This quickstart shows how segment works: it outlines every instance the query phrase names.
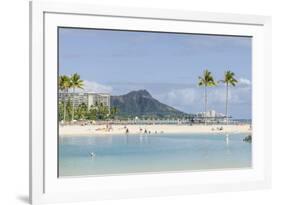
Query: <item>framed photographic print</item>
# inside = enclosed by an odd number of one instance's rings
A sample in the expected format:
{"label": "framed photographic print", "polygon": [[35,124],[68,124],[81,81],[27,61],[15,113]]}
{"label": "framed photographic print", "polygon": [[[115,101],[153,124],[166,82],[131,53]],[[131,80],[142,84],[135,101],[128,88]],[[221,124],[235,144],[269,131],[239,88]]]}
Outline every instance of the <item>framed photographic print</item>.
{"label": "framed photographic print", "polygon": [[30,5],[30,110],[30,199],[33,204],[59,202],[123,198],[210,192],[244,190],[270,187],[271,159],[271,90],[270,17],[258,16],[165,10],[156,9],[114,8],[80,4],[33,2]]}

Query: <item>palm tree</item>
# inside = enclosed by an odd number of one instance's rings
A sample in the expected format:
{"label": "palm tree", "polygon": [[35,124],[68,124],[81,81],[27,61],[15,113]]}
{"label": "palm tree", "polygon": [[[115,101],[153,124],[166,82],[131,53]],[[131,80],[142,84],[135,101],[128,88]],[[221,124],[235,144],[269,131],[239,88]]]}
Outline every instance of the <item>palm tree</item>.
{"label": "palm tree", "polygon": [[113,107],[111,108],[110,109],[110,114],[113,119],[115,118],[115,116],[118,112],[118,111],[117,107]]}
{"label": "palm tree", "polygon": [[70,80],[68,76],[64,75],[60,76],[59,77],[59,90],[61,90],[63,95],[63,119],[65,123],[66,117],[66,96],[68,92],[68,90],[70,87]]}
{"label": "palm tree", "polygon": [[76,74],[78,73],[73,73],[75,74],[71,75],[70,80],[70,86],[73,90],[72,103],[72,122],[74,119],[74,96],[75,90],[76,88],[83,89],[84,83],[83,85],[83,80],[80,79],[80,75]]}
{"label": "palm tree", "polygon": [[226,124],[228,124],[228,94],[229,86],[234,86],[236,85],[238,81],[235,78],[235,74],[234,72],[227,70],[229,71],[226,71],[224,75],[224,79],[219,81],[220,82],[224,83],[226,86],[226,97],[225,112],[226,120]]}
{"label": "palm tree", "polygon": [[87,106],[84,102],[81,104],[79,104],[78,108],[76,110],[76,114],[75,114],[78,118],[79,119],[84,119],[87,113],[87,109],[88,111]]}
{"label": "palm tree", "polygon": [[206,70],[203,71],[203,75],[198,77],[199,79],[198,85],[200,86],[204,86],[205,105],[205,111],[204,115],[205,119],[205,125],[206,123],[207,106],[207,87],[211,87],[216,85],[216,83],[211,73],[211,72],[206,69]]}

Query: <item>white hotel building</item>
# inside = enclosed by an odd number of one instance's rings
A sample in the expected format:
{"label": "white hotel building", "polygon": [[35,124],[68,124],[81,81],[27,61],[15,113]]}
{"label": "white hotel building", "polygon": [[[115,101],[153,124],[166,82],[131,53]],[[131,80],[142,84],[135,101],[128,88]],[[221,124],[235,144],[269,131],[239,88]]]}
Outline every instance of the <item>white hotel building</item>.
{"label": "white hotel building", "polygon": [[65,96],[66,99],[70,98],[71,102],[74,96],[74,106],[76,107],[83,103],[85,103],[87,106],[89,110],[93,104],[94,107],[97,103],[99,104],[101,103],[109,108],[110,108],[110,94],[104,93],[92,93],[88,92],[88,93],[83,92],[79,93],[61,93],[60,91],[59,96],[59,102],[61,102]]}
{"label": "white hotel building", "polygon": [[200,117],[216,118],[224,118],[225,116],[224,114],[216,112],[215,110],[211,110],[207,111],[205,114],[205,112],[201,112],[197,113],[197,116]]}

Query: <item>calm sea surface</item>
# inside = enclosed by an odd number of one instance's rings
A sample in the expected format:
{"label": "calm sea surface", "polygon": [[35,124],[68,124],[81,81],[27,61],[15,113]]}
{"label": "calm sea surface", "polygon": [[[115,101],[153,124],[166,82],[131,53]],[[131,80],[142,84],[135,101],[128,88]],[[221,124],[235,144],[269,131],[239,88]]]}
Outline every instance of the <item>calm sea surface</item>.
{"label": "calm sea surface", "polygon": [[[198,170],[236,168],[247,168],[251,167],[252,155],[251,144],[243,141],[247,134],[237,134],[229,135],[229,142],[227,145],[225,135],[221,134],[154,134],[152,135],[130,135],[83,137],[60,137],[59,142],[59,176],[106,175],[122,174],[131,173],[156,172],[169,171]],[[90,155],[94,153],[94,158]]]}

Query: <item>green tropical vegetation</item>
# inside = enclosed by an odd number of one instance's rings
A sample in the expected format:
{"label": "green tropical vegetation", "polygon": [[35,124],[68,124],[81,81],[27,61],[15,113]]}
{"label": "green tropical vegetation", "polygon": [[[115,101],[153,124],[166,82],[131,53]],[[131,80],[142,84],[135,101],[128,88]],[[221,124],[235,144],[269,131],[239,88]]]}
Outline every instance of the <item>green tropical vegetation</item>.
{"label": "green tropical vegetation", "polygon": [[[119,111],[116,107],[109,107],[97,102],[89,108],[85,103],[80,104],[77,106],[75,106],[74,99],[74,94],[76,89],[83,89],[84,85],[83,79],[82,81],[79,74],[75,73],[70,76],[64,75],[59,76],[59,80],[58,84],[60,92],[63,93],[62,99],[59,103],[58,108],[58,114],[59,120],[67,121],[80,120],[102,120],[115,119],[115,118]],[[68,94],[70,89],[72,89],[72,95]]]}
{"label": "green tropical vegetation", "polygon": [[[204,87],[204,97],[205,101],[204,106],[205,113],[205,117],[206,119],[207,107],[207,88],[209,87],[216,86],[216,83],[213,77],[211,72],[206,69],[206,70],[203,71],[203,75],[198,77],[199,79],[198,85]],[[205,122],[206,124],[206,120],[205,118]]]}
{"label": "green tropical vegetation", "polygon": [[78,106],[73,110],[73,107],[70,99],[66,102],[66,116],[64,119],[64,110],[63,112],[64,103],[60,103],[59,106],[59,120],[71,121],[72,119],[72,114],[74,120],[104,120],[115,119],[117,112],[118,114],[118,109],[116,108],[109,108],[101,103],[99,104],[93,105],[88,109],[87,104],[83,103]]}
{"label": "green tropical vegetation", "polygon": [[235,79],[235,75],[234,72],[227,70],[229,71],[226,71],[224,75],[224,79],[219,81],[220,82],[225,84],[226,86],[226,93],[225,110],[226,122],[228,125],[228,104],[229,90],[229,86],[234,86],[239,82]]}
{"label": "green tropical vegetation", "polygon": [[62,118],[65,122],[66,118],[66,108],[68,93],[68,91],[70,87],[70,78],[68,76],[64,75],[60,76],[59,77],[59,90],[63,92],[64,93],[62,102],[63,104],[63,112],[62,116],[63,116]]}
{"label": "green tropical vegetation", "polygon": [[[73,95],[75,93],[75,89],[77,88],[79,89],[83,89],[83,80],[80,79],[80,75],[76,74],[78,73],[73,73],[75,74],[71,75],[70,80],[70,87],[74,90],[72,91]],[[72,100],[72,122],[74,119],[74,100]]]}

